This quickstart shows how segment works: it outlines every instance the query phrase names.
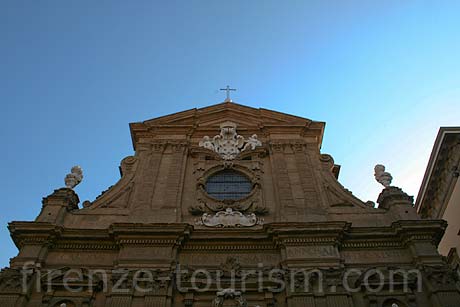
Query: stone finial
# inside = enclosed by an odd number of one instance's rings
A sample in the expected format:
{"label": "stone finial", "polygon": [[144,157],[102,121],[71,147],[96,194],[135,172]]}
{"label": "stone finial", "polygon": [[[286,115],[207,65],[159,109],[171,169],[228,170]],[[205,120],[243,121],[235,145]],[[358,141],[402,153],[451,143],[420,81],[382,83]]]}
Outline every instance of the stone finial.
{"label": "stone finial", "polygon": [[80,166],[75,166],[71,168],[71,173],[67,174],[64,180],[67,188],[72,189],[76,186],[82,181],[83,177],[83,172]]}
{"label": "stone finial", "polygon": [[376,181],[383,185],[386,188],[390,186],[393,178],[390,173],[386,172],[385,171],[385,166],[380,164],[377,164],[374,168],[375,173],[374,174]]}

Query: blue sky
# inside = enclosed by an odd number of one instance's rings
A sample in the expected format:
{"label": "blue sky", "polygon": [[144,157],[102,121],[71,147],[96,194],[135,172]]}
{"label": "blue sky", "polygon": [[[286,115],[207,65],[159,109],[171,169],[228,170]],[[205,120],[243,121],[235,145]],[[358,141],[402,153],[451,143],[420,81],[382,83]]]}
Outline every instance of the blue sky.
{"label": "blue sky", "polygon": [[63,178],[72,165],[79,164],[84,169],[85,179],[76,189],[81,201],[92,199],[119,179],[118,164],[125,156],[133,154],[128,124],[191,108],[207,106],[224,101],[225,95],[217,90],[229,84],[239,90],[232,95],[235,102],[256,107],[262,107],[327,122],[322,152],[331,154],[342,167],[339,181],[363,200],[376,200],[381,188],[373,179],[373,165],[382,162],[393,175],[395,184],[416,197],[439,126],[460,126],[460,18],[460,1],[270,1],[266,0],[238,1],[41,1],[3,0],[0,4],[0,88],[2,148],[0,158],[3,162],[0,186],[0,244],[0,267],[17,253],[5,225],[11,220],[33,220],[40,211],[42,198],[63,185]]}

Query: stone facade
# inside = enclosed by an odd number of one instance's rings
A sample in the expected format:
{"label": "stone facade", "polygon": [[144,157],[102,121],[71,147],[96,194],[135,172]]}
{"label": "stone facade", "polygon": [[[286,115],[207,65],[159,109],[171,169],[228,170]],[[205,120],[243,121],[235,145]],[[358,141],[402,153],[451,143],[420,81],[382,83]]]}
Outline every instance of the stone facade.
{"label": "stone facade", "polygon": [[460,174],[460,127],[441,127],[438,132],[422,183],[416,202],[416,209],[420,216],[425,219],[443,219],[448,222],[448,226],[442,239],[438,247],[439,252],[443,255],[448,257],[449,263],[460,272],[460,258],[459,260],[460,249],[460,180],[458,179]]}
{"label": "stone facade", "polygon": [[[443,220],[421,220],[415,211],[412,198],[396,187],[388,186],[380,194],[377,208],[356,198],[337,181],[339,169],[330,155],[320,153],[324,123],[263,109],[256,109],[227,102],[205,108],[190,110],[130,125],[135,154],[122,160],[120,180],[92,202],[87,201],[79,208],[79,198],[71,188],[61,188],[44,198],[41,212],[34,222],[11,222],[8,229],[20,252],[0,274],[0,302],[5,306],[148,306],[156,307],[255,306],[263,307],[344,306],[418,306],[455,307],[460,300],[457,276],[436,250],[446,226]],[[246,177],[251,182],[251,190],[244,198],[220,200],[207,192],[207,180],[217,172],[231,170]],[[221,132],[224,136],[214,139],[213,146],[224,146],[218,150],[206,142]]]}

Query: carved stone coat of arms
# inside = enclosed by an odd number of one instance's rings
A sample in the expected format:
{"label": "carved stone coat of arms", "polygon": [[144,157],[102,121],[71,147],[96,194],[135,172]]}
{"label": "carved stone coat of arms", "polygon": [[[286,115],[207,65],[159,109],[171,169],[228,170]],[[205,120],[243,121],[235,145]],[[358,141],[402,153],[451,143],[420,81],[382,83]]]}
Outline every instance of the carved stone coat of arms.
{"label": "carved stone coat of arms", "polygon": [[259,141],[256,134],[255,134],[246,139],[242,136],[237,134],[236,129],[236,124],[232,122],[226,121],[220,125],[221,133],[211,138],[208,136],[204,136],[202,140],[199,142],[199,146],[214,151],[220,155],[224,160],[232,160],[241,152],[250,149],[254,149],[262,144],[260,140]]}

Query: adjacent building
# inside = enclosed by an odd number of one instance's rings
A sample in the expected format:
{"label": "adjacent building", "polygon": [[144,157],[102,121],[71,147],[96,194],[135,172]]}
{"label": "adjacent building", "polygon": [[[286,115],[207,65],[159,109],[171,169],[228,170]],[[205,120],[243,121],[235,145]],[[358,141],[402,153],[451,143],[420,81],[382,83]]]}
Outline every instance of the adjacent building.
{"label": "adjacent building", "polygon": [[460,173],[460,127],[441,127],[438,133],[428,164],[416,202],[416,209],[423,219],[442,219],[447,221],[448,225],[445,233],[439,245],[439,252],[443,255],[447,256],[450,263],[458,269],[460,264],[459,256],[460,248],[460,180],[458,180]]}

